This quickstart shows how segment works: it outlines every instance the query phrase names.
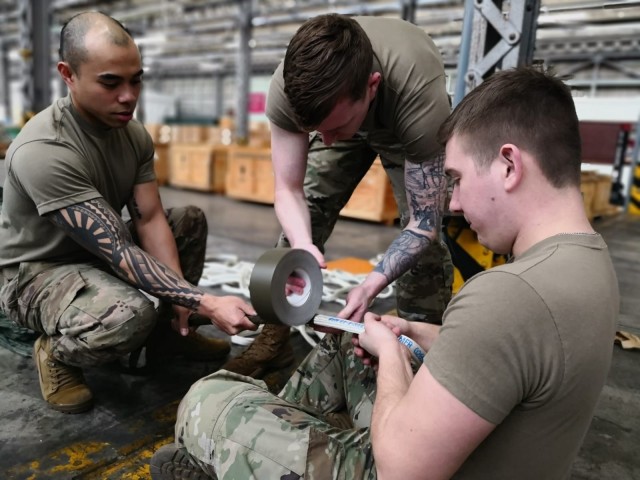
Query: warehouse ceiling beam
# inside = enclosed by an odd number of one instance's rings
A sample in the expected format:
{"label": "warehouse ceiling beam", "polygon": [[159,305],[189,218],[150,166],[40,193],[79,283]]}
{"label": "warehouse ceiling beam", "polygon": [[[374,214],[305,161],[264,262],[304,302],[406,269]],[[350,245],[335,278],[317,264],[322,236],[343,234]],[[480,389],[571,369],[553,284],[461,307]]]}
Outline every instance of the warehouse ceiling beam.
{"label": "warehouse ceiling beam", "polygon": [[549,5],[542,6],[540,12],[543,13],[555,12],[576,11],[611,9],[629,8],[633,7],[640,6],[640,1],[636,0],[619,0],[603,1],[599,1],[585,2],[584,1],[568,3],[567,2],[556,5]]}
{"label": "warehouse ceiling beam", "polygon": [[[160,74],[163,68],[173,76],[198,74],[237,75],[239,25],[238,0],[49,0],[54,23],[49,29],[51,57],[56,57],[55,47],[62,22],[74,14],[87,9],[99,9],[125,22],[144,49],[145,69],[149,68],[149,78]],[[252,13],[251,72],[271,72],[283,58],[288,42],[301,22],[312,16],[333,11],[349,15],[406,16],[411,12],[415,17],[415,23],[431,35],[442,54],[448,68],[456,68],[461,49],[460,38],[464,16],[463,0],[253,0],[250,5]],[[640,39],[640,5],[634,1],[582,0],[540,0],[544,7],[538,17],[536,55],[551,61],[586,61],[596,50],[609,58],[615,54],[630,59],[637,58],[638,45],[633,39]],[[9,50],[9,78],[21,78],[22,58],[18,54],[20,46],[16,1],[0,0],[0,17],[7,15],[0,38]],[[484,2],[504,5],[501,21],[512,21],[514,6],[526,4],[526,0],[504,0],[500,2]],[[610,36],[619,40],[601,40]]]}
{"label": "warehouse ceiling beam", "polygon": [[605,58],[602,62],[603,65],[610,69],[621,73],[627,77],[635,79],[640,79],[640,71],[636,68],[630,68],[615,61],[610,60]]}
{"label": "warehouse ceiling beam", "polygon": [[636,88],[640,87],[640,80],[626,79],[607,79],[597,78],[589,80],[571,79],[566,82],[568,85],[574,88],[588,88],[590,91],[590,96],[594,96],[595,92],[603,88],[613,88],[617,89],[624,88]]}
{"label": "warehouse ceiling beam", "polygon": [[[613,59],[601,54],[593,55],[587,61],[575,64],[561,65],[556,67],[556,73],[561,76],[567,76],[574,77],[577,73],[590,71],[590,78],[568,78],[567,83],[574,88],[589,88],[591,96],[595,96],[599,88],[636,88],[640,86],[640,71],[636,66],[632,67],[628,67],[620,63],[619,59]],[[613,71],[621,75],[625,78],[620,78],[616,75],[617,78],[610,78],[602,73],[605,71]]]}

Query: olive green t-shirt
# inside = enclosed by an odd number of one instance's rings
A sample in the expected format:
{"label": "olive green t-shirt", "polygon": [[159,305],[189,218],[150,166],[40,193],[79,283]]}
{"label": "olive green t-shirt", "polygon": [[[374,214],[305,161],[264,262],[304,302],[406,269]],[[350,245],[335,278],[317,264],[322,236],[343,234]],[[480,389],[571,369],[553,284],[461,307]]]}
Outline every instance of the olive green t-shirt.
{"label": "olive green t-shirt", "polygon": [[513,262],[478,274],[468,281],[450,303],[444,315],[440,335],[425,358],[424,363],[436,380],[465,405],[486,420],[498,426],[468,458],[454,478],[471,479],[561,479],[569,476],[572,463],[587,431],[609,370],[619,304],[618,284],[606,245],[600,235],[556,235],[536,244]]}
{"label": "olive green t-shirt", "polygon": [[30,120],[11,144],[6,156],[7,175],[4,186],[4,199],[0,216],[0,268],[23,262],[37,261],[66,262],[82,261],[91,255],[43,216],[49,213],[74,204],[103,197],[118,214],[131,198],[134,185],[155,180],[153,165],[154,150],[152,140],[141,123],[132,121],[122,129],[100,129],[85,122],[75,110],[68,96],[58,100]]}
{"label": "olive green t-shirt", "polygon": [[[444,67],[439,51],[429,36],[420,28],[410,23],[397,19],[374,17],[354,17],[370,39],[374,54],[372,72],[381,72],[382,80],[368,114],[360,130],[379,145],[400,146],[406,159],[414,163],[421,163],[442,149],[436,140],[437,129],[450,113],[450,103],[446,88]],[[282,62],[274,73],[268,92],[266,114],[270,121],[282,129],[293,132],[301,131],[294,121],[294,115],[284,91],[283,68]]]}

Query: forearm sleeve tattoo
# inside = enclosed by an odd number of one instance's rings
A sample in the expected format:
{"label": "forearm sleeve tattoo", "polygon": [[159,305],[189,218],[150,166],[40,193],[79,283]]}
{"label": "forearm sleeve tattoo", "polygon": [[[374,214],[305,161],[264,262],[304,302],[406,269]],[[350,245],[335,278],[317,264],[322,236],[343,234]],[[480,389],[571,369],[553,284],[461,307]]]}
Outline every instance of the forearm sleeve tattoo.
{"label": "forearm sleeve tattoo", "polygon": [[69,206],[50,214],[50,220],[80,245],[107,263],[119,277],[138,288],[150,294],[193,310],[198,308],[203,292],[183,279],[174,271],[161,263],[134,243],[128,230],[121,217],[101,198]]}
{"label": "forearm sleeve tattoo", "polygon": [[410,218],[407,226],[389,247],[380,263],[375,267],[375,271],[383,274],[390,283],[406,272],[417,263],[421,255],[428,247],[431,242],[439,238],[439,233],[446,194],[446,178],[444,172],[444,154],[441,152],[432,159],[421,164],[405,162],[405,184]]}
{"label": "forearm sleeve tattoo", "polygon": [[377,265],[374,270],[385,275],[389,283],[396,279],[415,265],[420,257],[420,255],[430,243],[430,239],[424,235],[420,235],[410,230],[403,230],[398,238],[392,242],[381,261]]}

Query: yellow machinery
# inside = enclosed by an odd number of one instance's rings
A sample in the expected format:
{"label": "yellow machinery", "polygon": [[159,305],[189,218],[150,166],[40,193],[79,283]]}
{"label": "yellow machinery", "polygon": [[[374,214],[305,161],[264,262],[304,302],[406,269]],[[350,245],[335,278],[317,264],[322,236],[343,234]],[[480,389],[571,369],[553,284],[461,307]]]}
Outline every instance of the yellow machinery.
{"label": "yellow machinery", "polygon": [[628,207],[628,212],[635,215],[640,215],[640,164],[635,167],[633,183],[630,189],[630,193]]}
{"label": "yellow machinery", "polygon": [[462,216],[452,216],[445,219],[445,233],[444,237],[451,254],[454,267],[453,294],[457,293],[462,286],[464,282],[476,274],[497,265],[504,264],[507,260],[506,256],[495,253],[478,243],[477,237],[476,233],[472,231]]}

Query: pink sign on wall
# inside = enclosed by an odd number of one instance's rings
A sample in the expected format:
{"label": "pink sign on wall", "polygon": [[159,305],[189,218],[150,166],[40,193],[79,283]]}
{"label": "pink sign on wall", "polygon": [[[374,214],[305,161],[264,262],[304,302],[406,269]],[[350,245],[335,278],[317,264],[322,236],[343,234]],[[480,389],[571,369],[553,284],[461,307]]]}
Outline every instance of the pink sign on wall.
{"label": "pink sign on wall", "polygon": [[249,102],[248,109],[249,113],[264,113],[266,104],[266,94],[263,92],[255,92],[249,94]]}

